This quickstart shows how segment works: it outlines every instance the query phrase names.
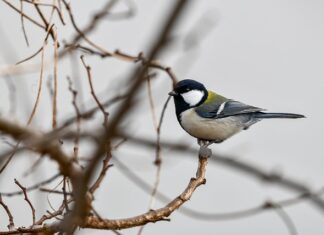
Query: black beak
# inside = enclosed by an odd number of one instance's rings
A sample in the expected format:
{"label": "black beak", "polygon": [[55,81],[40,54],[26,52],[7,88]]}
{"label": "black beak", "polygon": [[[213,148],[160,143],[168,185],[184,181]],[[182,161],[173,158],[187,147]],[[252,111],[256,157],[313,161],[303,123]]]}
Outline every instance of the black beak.
{"label": "black beak", "polygon": [[176,96],[178,94],[174,91],[172,91],[168,93],[170,96]]}

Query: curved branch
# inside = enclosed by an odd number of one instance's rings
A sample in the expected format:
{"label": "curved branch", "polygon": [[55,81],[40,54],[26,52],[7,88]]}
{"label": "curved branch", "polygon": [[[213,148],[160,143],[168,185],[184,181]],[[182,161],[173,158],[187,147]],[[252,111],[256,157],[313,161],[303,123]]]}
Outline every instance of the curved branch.
{"label": "curved branch", "polygon": [[82,227],[87,228],[113,230],[123,229],[138,226],[144,225],[151,222],[155,222],[163,220],[168,220],[168,217],[177,209],[187,201],[189,200],[194,192],[198,187],[206,182],[205,173],[209,155],[203,155],[205,156],[199,155],[199,161],[198,168],[196,174],[196,178],[191,178],[191,179],[186,189],[177,197],[169,203],[166,206],[156,210],[151,210],[144,214],[129,218],[112,220],[106,219],[102,219],[95,216],[90,216],[86,218],[85,223]]}

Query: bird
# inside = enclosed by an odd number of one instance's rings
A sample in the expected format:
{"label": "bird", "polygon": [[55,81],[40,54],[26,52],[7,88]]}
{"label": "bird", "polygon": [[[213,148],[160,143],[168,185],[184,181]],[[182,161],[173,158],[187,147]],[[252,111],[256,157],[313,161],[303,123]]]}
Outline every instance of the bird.
{"label": "bird", "polygon": [[197,81],[189,79],[185,79],[176,83],[173,90],[168,93],[174,100],[177,119],[182,128],[189,134],[197,139],[199,145],[206,147],[214,143],[220,143],[243,130],[247,130],[252,125],[264,119],[281,118],[291,119],[304,118],[304,115],[291,113],[279,113],[265,112],[265,109],[260,108],[248,105],[241,102],[224,97],[211,90],[207,90],[203,84]]}

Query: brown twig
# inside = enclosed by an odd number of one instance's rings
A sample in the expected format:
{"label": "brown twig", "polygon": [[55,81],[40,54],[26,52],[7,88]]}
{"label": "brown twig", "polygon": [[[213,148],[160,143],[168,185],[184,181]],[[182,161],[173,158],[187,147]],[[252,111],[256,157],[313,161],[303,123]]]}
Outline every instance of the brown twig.
{"label": "brown twig", "polygon": [[[43,46],[34,53],[26,58],[21,60],[16,63],[16,65],[18,65],[23,63],[33,58],[39,54],[40,52],[44,50],[45,45],[47,45],[48,35],[49,37],[49,31],[48,31],[45,37],[43,44]],[[41,65],[42,68],[44,66],[44,62],[42,60]],[[50,31],[53,26],[54,28],[54,25],[53,23],[49,29]]]}
{"label": "brown twig", "polygon": [[[115,103],[119,101],[121,101],[126,98],[126,95],[122,94],[124,95],[117,95],[109,99],[102,103],[102,105],[104,108],[114,104]],[[80,119],[89,119],[93,117],[93,115],[100,109],[97,104],[96,106],[87,110],[82,113],[80,113]],[[56,129],[61,130],[62,130],[66,128],[76,122],[77,122],[78,118],[78,117],[75,117],[75,116],[65,120],[62,125],[58,128]]]}
{"label": "brown twig", "polygon": [[99,51],[94,50],[88,47],[82,46],[79,44],[64,44],[67,48],[67,50],[78,49],[79,49],[89,54],[94,55],[100,56],[102,58],[111,57],[122,60],[135,63],[140,63],[149,67],[161,70],[167,73],[174,85],[176,84],[178,80],[170,67],[163,65],[159,62],[155,60],[150,60],[144,57],[143,53],[140,53],[136,56],[128,54],[119,50],[115,50],[114,52],[109,52],[105,51],[103,52],[99,50]]}
{"label": "brown twig", "polygon": [[66,210],[69,211],[68,201],[67,197],[68,193],[67,194],[66,189],[67,179],[68,181],[67,177],[63,177],[63,185],[62,189],[63,195],[63,203],[65,207]]}
{"label": "brown twig", "polygon": [[53,101],[52,120],[52,128],[55,129],[57,125],[57,98],[58,86],[57,82],[58,76],[57,78],[58,64],[58,41],[56,29],[54,29],[52,28],[50,32],[52,32],[52,36],[54,41],[54,73],[53,71],[54,77],[54,84],[53,97]]}
{"label": "brown twig", "polygon": [[106,156],[104,160],[103,159],[103,163],[101,171],[97,179],[94,184],[90,187],[89,192],[93,194],[99,187],[105,176],[107,172],[107,170],[113,165],[109,164],[109,163],[112,157],[111,150],[109,150],[111,149],[107,150]]}
{"label": "brown twig", "polygon": [[[46,185],[52,182],[59,177],[61,176],[59,175],[61,174],[57,173],[56,174],[49,178],[34,185],[25,188],[27,192],[35,190],[41,187],[42,186]],[[23,194],[23,191],[19,190],[20,191],[8,192],[1,192],[2,195],[5,196],[9,197]]]}
{"label": "brown twig", "polygon": [[67,76],[68,84],[69,84],[68,88],[69,90],[72,94],[72,104],[74,108],[76,115],[76,128],[77,133],[76,137],[74,141],[74,158],[76,161],[78,157],[79,147],[79,143],[81,128],[81,115],[80,110],[77,104],[77,94],[78,94],[77,90],[73,89],[72,84],[72,80],[68,77]]}
{"label": "brown twig", "polygon": [[[44,54],[45,48],[47,41],[47,37],[45,37],[44,43],[42,48],[41,49],[41,66],[39,82],[37,95],[36,98],[32,111],[29,117],[27,122],[27,126],[29,126],[31,123],[36,112],[40,98],[41,93],[42,89],[43,74],[44,68]],[[20,143],[20,141],[18,141],[15,146],[14,150],[7,159],[5,163],[1,168],[0,170],[0,174],[2,173],[9,164],[15,155],[17,150],[18,150]],[[23,60],[26,61],[26,60],[27,59]],[[32,58],[31,56],[30,58]]]}
{"label": "brown twig", "polygon": [[[99,21],[106,16],[109,10],[110,9],[119,1],[117,0],[108,1],[105,6],[103,6],[102,10],[96,13],[90,21],[85,28],[81,29],[78,27],[74,18],[70,4],[68,4],[66,0],[62,0],[62,1],[65,6],[66,10],[67,10],[72,24],[77,33],[73,39],[71,44],[75,44],[81,39],[83,39],[89,44],[98,50],[109,53],[104,49],[91,41],[86,35],[93,31],[98,24]],[[68,51],[63,51],[62,54],[63,55]]]}
{"label": "brown twig", "polygon": [[52,38],[54,42],[54,44],[57,48],[58,46],[57,37],[56,33],[52,27],[51,29],[51,26],[49,22],[48,22],[39,5],[37,4],[35,4],[35,0],[33,0],[32,3],[33,3],[38,14],[43,22],[45,27],[44,27],[46,31],[49,31]]}
{"label": "brown twig", "polygon": [[8,206],[4,203],[2,197],[1,192],[0,195],[0,205],[2,205],[2,206],[5,210],[8,216],[9,220],[9,225],[7,226],[9,230],[9,231],[13,230],[15,226],[14,224],[13,217]]}
{"label": "brown twig", "polygon": [[27,191],[25,187],[20,184],[16,178],[14,181],[17,186],[18,184],[19,189],[20,187],[21,189],[22,190],[24,195],[24,199],[29,205],[31,209],[32,213],[32,219],[33,223],[31,224],[35,225],[35,209],[32,204],[27,195]]}
{"label": "brown twig", "polygon": [[[73,223],[83,224],[90,208],[87,202],[87,185],[97,165],[106,149],[106,143],[118,134],[119,125],[124,118],[134,107],[133,102],[133,98],[138,91],[144,81],[144,78],[149,66],[145,65],[139,69],[137,69],[130,75],[129,80],[132,84],[128,90],[127,97],[119,108],[116,114],[110,122],[106,132],[105,132],[99,137],[100,141],[94,154],[92,160],[87,167],[82,178],[79,179],[79,184],[75,191],[76,197],[74,210],[71,213],[65,220],[63,226],[64,230],[71,234],[75,228],[71,228],[70,224]],[[186,5],[190,1],[183,0],[179,0],[174,6],[166,22],[161,29],[150,49],[148,59],[150,61],[154,60],[155,57],[159,55],[160,51],[163,47],[165,41]]]}
{"label": "brown twig", "polygon": [[44,138],[44,136],[39,134],[28,128],[20,126],[17,124],[4,119],[0,117],[0,130],[4,133],[9,135],[17,140],[17,139],[25,141],[29,140],[28,144],[32,146],[34,151],[41,153],[48,154],[50,158],[57,162],[60,168],[60,171],[62,175],[70,176],[71,180],[76,180],[79,174],[81,173],[79,167],[74,164],[74,163],[70,161],[71,158],[63,152],[55,139],[48,139]]}
{"label": "brown twig", "polygon": [[147,87],[149,100],[150,110],[151,112],[153,125],[156,131],[158,129],[158,125],[155,111],[155,107],[153,98],[152,93],[151,81],[151,77],[149,75],[148,73],[147,78]]}
{"label": "brown twig", "polygon": [[[53,212],[47,213],[50,215],[46,215],[46,214],[41,217],[38,221],[36,221],[35,225],[41,225],[47,220],[49,220],[60,215],[62,215],[65,209],[65,203],[62,203],[58,210],[57,210]],[[67,203],[71,203],[73,201],[71,198],[67,200]],[[44,224],[42,228],[46,228]]]}
{"label": "brown twig", "polygon": [[29,48],[29,43],[27,35],[24,24],[24,17],[22,13],[23,13],[23,0],[20,0],[20,9],[21,13],[20,16],[21,14],[20,20],[21,18],[21,24],[22,30],[25,40],[26,43]]}
{"label": "brown twig", "polygon": [[17,8],[9,2],[6,0],[2,0],[2,1],[14,10],[20,14],[22,14],[20,15],[27,19],[34,24],[39,27],[43,29],[46,29],[46,27],[45,27],[41,24],[39,23],[35,20],[30,17],[22,12],[22,11]]}
{"label": "brown twig", "polygon": [[[153,209],[151,208],[153,207],[156,194],[157,194],[160,181],[160,177],[162,165],[161,152],[161,146],[160,142],[161,130],[162,125],[164,116],[168,103],[170,100],[170,96],[169,96],[166,101],[164,105],[160,116],[159,123],[156,129],[157,136],[156,143],[156,158],[154,162],[154,164],[157,166],[155,180],[153,188],[151,192],[150,202],[149,205],[149,209]],[[142,232],[144,227],[142,226],[139,230],[138,235],[140,235]]]}
{"label": "brown twig", "polygon": [[96,95],[96,94],[93,87],[92,82],[91,67],[86,64],[85,61],[84,57],[82,54],[80,58],[81,60],[83,65],[86,70],[89,84],[90,88],[91,94],[93,97],[99,108],[103,114],[104,118],[104,122],[103,124],[106,128],[107,126],[108,117],[109,113],[107,112],[106,112],[103,106]]}
{"label": "brown twig", "polygon": [[57,13],[62,24],[65,25],[65,20],[64,22],[63,14],[62,14],[60,9],[55,5],[54,4],[42,3],[34,1],[26,0],[20,0],[30,4],[42,6],[49,7],[51,7],[56,10]]}
{"label": "brown twig", "polygon": [[102,221],[95,216],[91,216],[87,217],[85,223],[83,227],[87,228],[106,229],[123,229],[138,226],[144,225],[151,222],[155,222],[167,219],[171,213],[180,207],[184,203],[190,199],[193,193],[198,187],[206,182],[205,178],[205,174],[207,163],[208,156],[199,156],[199,162],[196,177],[191,179],[186,189],[176,198],[165,206],[159,209],[150,211],[141,215],[134,217],[125,219],[111,220],[106,219]]}
{"label": "brown twig", "polygon": [[31,113],[28,119],[27,124],[28,125],[30,125],[35,114],[38,106],[41,94],[42,88],[43,79],[44,67],[44,53],[46,44],[46,40],[45,39],[41,52],[41,64],[40,75],[38,85],[38,89],[36,99]]}

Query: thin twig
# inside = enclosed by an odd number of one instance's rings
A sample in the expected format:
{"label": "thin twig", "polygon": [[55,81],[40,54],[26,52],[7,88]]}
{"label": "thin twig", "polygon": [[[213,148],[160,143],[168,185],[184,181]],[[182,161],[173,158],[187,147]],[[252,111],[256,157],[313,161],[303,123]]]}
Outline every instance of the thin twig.
{"label": "thin twig", "polygon": [[73,89],[72,85],[72,81],[69,76],[68,78],[67,76],[68,84],[69,84],[68,87],[69,90],[72,94],[72,104],[74,108],[76,115],[76,128],[77,133],[76,137],[74,141],[74,159],[77,160],[78,158],[79,147],[79,143],[81,128],[81,115],[80,110],[77,104],[77,94],[78,94],[77,90]]}
{"label": "thin twig", "polygon": [[[169,101],[170,101],[170,97],[169,95],[164,105],[160,116],[159,123],[156,129],[157,136],[156,143],[156,158],[154,162],[154,164],[157,166],[155,180],[153,188],[151,192],[150,202],[149,205],[149,209],[152,209],[158,189],[160,181],[160,177],[162,165],[161,152],[161,146],[160,141],[161,129],[165,112]],[[142,225],[137,234],[139,235],[142,233],[144,226],[143,227]]]}
{"label": "thin twig", "polygon": [[275,210],[275,211],[282,220],[286,226],[288,231],[290,235],[298,235],[298,232],[296,227],[293,221],[289,215],[283,208],[283,207],[277,204],[270,202],[274,208]]}
{"label": "thin twig", "polygon": [[[16,65],[22,64],[23,63],[33,58],[39,54],[43,49],[44,51],[44,47],[47,43],[48,38],[49,34],[49,31],[48,31],[45,37],[43,44],[43,46],[34,53],[26,58],[21,60],[16,63]],[[50,31],[52,27],[54,27],[53,23],[49,29]],[[43,62],[41,62],[41,66],[44,66],[43,64],[45,63]]]}
{"label": "thin twig", "polygon": [[4,203],[2,197],[1,192],[0,195],[0,205],[2,205],[2,206],[5,210],[8,216],[9,220],[9,225],[7,226],[9,230],[9,231],[13,230],[15,226],[14,224],[13,217],[8,206]]}
{"label": "thin twig", "polygon": [[114,52],[101,51],[99,50],[97,51],[85,46],[81,46],[80,44],[64,44],[68,51],[69,50],[79,49],[89,54],[99,56],[102,58],[111,57],[121,60],[128,61],[126,62],[140,63],[149,67],[161,70],[167,73],[174,85],[176,84],[178,80],[170,67],[166,66],[155,60],[150,60],[144,57],[143,53],[142,52],[135,56],[133,55],[128,54],[119,50],[115,50]]}
{"label": "thin twig", "polygon": [[104,160],[103,161],[102,169],[97,179],[94,184],[90,187],[89,192],[93,194],[99,187],[105,176],[107,172],[107,170],[113,165],[109,164],[109,163],[112,157],[111,150],[107,150],[106,156]]}
{"label": "thin twig", "polygon": [[20,20],[21,18],[21,24],[22,30],[25,40],[26,43],[29,48],[29,43],[27,35],[25,28],[24,21],[24,17],[22,13],[23,13],[23,0],[20,0],[20,9],[21,13],[20,16],[21,14]]}
{"label": "thin twig", "polygon": [[52,32],[53,37],[54,41],[54,80],[53,100],[52,121],[52,128],[55,129],[57,125],[57,98],[58,86],[57,82],[58,76],[57,78],[58,62],[58,42],[56,29],[55,29],[51,28],[53,29],[49,32]]}
{"label": "thin twig", "polygon": [[64,175],[63,180],[63,185],[62,189],[63,195],[63,202],[65,206],[65,208],[68,212],[69,211],[68,202],[67,195],[69,194],[66,192],[66,188],[67,180],[68,180]]}
{"label": "thin twig", "polygon": [[[62,1],[65,6],[66,10],[67,10],[72,24],[74,28],[77,32],[78,34],[72,39],[72,43],[70,44],[74,44],[76,43],[82,38],[90,45],[99,50],[103,52],[109,53],[104,49],[90,40],[87,36],[90,32],[94,30],[100,20],[106,16],[109,10],[110,9],[119,1],[117,0],[108,1],[105,6],[103,6],[102,10],[96,13],[93,17],[93,18],[85,28],[81,30],[77,25],[69,3],[68,4],[66,0],[62,0]],[[63,55],[68,51],[63,51],[62,54]]]}
{"label": "thin twig", "polygon": [[20,15],[27,19],[34,24],[39,27],[43,29],[45,29],[47,28],[42,25],[43,24],[38,23],[38,22],[27,15],[25,14],[9,2],[6,0],[2,0],[2,1],[14,10],[20,14],[22,14]]}
{"label": "thin twig", "polygon": [[[52,182],[59,177],[61,176],[59,175],[61,174],[57,173],[56,174],[47,179],[36,184],[25,188],[27,192],[35,190],[41,187],[42,186],[46,185]],[[5,196],[9,197],[23,194],[23,191],[19,190],[19,191],[10,192],[6,193],[7,192],[1,192],[2,195]]]}
{"label": "thin twig", "polygon": [[103,106],[96,95],[96,94],[93,87],[92,82],[91,67],[86,64],[85,61],[83,54],[82,56],[81,54],[80,58],[84,67],[86,70],[89,84],[91,92],[91,94],[93,97],[98,106],[102,112],[104,117],[104,122],[103,124],[106,128],[107,124],[108,118],[109,113],[105,111],[104,107]]}
{"label": "thin twig", "polygon": [[[41,225],[47,220],[51,219],[55,217],[63,214],[65,208],[65,204],[63,203],[62,203],[58,210],[48,213],[51,215],[46,215],[46,214],[41,217],[38,221],[36,221],[35,225]],[[73,201],[70,197],[70,199],[68,199],[67,203],[71,203]]]}
{"label": "thin twig", "polygon": [[34,162],[29,168],[24,171],[22,175],[24,176],[22,177],[26,177],[33,173],[34,173],[35,169],[41,164],[44,159],[44,158],[41,154],[40,157],[35,161]]}
{"label": "thin twig", "polygon": [[32,213],[32,217],[33,225],[35,225],[35,209],[32,204],[27,195],[27,191],[25,187],[20,184],[16,178],[14,181],[17,186],[18,184],[19,189],[20,187],[21,189],[22,190],[24,195],[24,199],[29,205],[31,209]]}
{"label": "thin twig", "polygon": [[[49,31],[52,38],[54,42],[54,47],[58,47],[57,36],[55,31],[53,27],[52,29],[51,26],[49,22],[47,20],[41,9],[38,4],[35,4],[35,0],[32,1],[34,2],[32,2],[35,7],[36,10],[44,24],[45,31]],[[52,13],[53,15],[53,12]]]}
{"label": "thin twig", "polygon": [[156,131],[158,129],[157,116],[156,118],[155,108],[152,92],[151,82],[151,78],[148,73],[147,78],[147,87],[149,100],[150,110],[151,112],[153,125]]}
{"label": "thin twig", "polygon": [[55,9],[57,13],[62,24],[65,25],[65,20],[64,22],[63,13],[62,15],[61,11],[56,5],[52,4],[44,3],[40,3],[35,1],[25,0],[20,0],[30,4],[42,6],[49,7],[51,7]]}
{"label": "thin twig", "polygon": [[28,119],[27,124],[28,125],[30,125],[35,114],[38,106],[41,94],[42,88],[43,79],[44,67],[44,56],[46,44],[47,43],[45,39],[41,52],[41,64],[40,75],[38,85],[38,89],[36,99],[31,113]]}

